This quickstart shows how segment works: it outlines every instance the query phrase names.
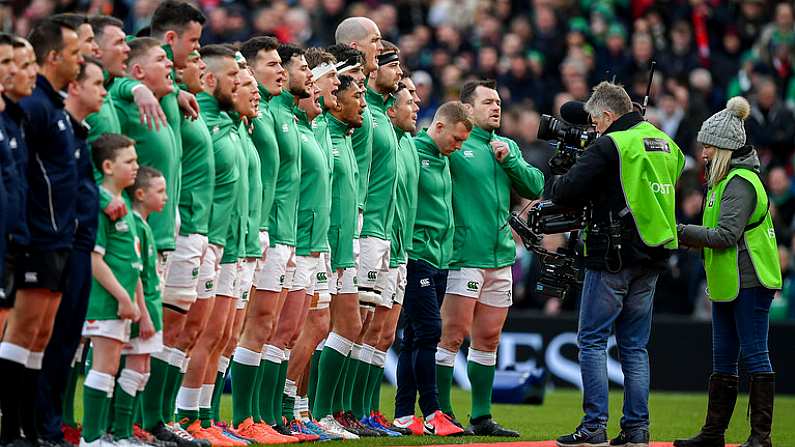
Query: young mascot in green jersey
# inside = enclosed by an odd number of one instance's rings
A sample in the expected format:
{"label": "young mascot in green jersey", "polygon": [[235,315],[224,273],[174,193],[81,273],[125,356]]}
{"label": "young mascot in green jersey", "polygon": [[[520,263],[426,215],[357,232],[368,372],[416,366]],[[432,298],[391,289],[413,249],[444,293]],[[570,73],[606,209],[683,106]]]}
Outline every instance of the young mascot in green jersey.
{"label": "young mascot in green jersey", "polygon": [[[237,268],[224,267],[224,253],[230,251],[236,262],[239,250],[240,214],[236,207],[240,200],[239,191],[240,165],[242,155],[235,125],[227,113],[233,109],[233,99],[239,84],[239,70],[232,50],[222,46],[214,45],[201,49],[202,60],[207,64],[204,87],[198,98],[203,118],[212,135],[215,158],[215,187],[210,219],[209,247],[203,259],[199,274],[199,297],[208,301],[207,305],[211,308],[210,314],[214,315],[200,334],[192,353],[191,358],[176,400],[178,418],[186,422],[182,425],[196,437],[207,439],[213,436],[199,424],[199,408],[203,402],[205,408],[209,409],[212,396],[217,360],[211,361],[214,354],[224,347],[220,345],[228,314],[234,307],[237,294],[234,290]],[[208,368],[213,371],[211,382],[206,380]]]}
{"label": "young mascot in green jersey", "polygon": [[[451,157],[456,227],[455,246],[445,299],[442,309],[443,331],[436,358],[440,400],[443,411],[454,418],[450,395],[455,355],[464,339],[471,332],[472,344],[469,350],[467,371],[472,385],[471,429],[476,435],[519,436],[516,432],[504,429],[492,420],[490,414],[491,393],[496,361],[496,352],[502,328],[512,301],[512,266],[515,260],[515,244],[509,227],[505,225],[510,212],[510,197],[512,189],[524,198],[535,199],[542,193],[544,182],[543,173],[525,162],[516,143],[495,133],[501,121],[501,102],[494,82],[483,81],[464,83],[460,100],[472,108],[475,127],[460,151]],[[476,177],[484,181],[473,182]]]}
{"label": "young mascot in green jersey", "polygon": [[[92,270],[94,278],[83,334],[91,339],[93,350],[91,369],[86,376],[83,393],[84,423],[80,444],[86,446],[102,446],[106,444],[101,438],[108,426],[108,414],[111,398],[114,392],[122,349],[129,340],[131,323],[140,320],[142,309],[146,314],[146,307],[141,304],[143,293],[140,277],[141,269],[140,244],[133,215],[129,213],[116,222],[112,222],[104,213],[100,213],[96,244],[92,257]],[[118,134],[107,134],[94,141],[91,155],[96,166],[100,166],[104,177],[101,187],[114,197],[120,197],[123,189],[134,184],[138,168],[137,157],[133,140]],[[134,379],[140,376],[124,369],[118,383],[129,394],[130,411],[133,397],[138,390],[138,383]],[[146,322],[151,328],[151,321]]]}
{"label": "young mascot in green jersey", "polygon": [[144,408],[155,408],[158,415],[163,397],[161,386],[159,396],[151,392],[147,394],[144,392],[150,376],[150,354],[162,352],[162,302],[160,290],[160,280],[157,274],[157,253],[153,233],[147,222],[148,216],[154,212],[161,212],[167,200],[165,180],[161,173],[153,168],[144,166],[139,169],[135,183],[126,190],[128,196],[133,202],[133,216],[140,241],[140,252],[142,267],[141,278],[143,294],[143,301],[138,302],[142,317],[140,322],[132,325],[130,340],[122,352],[124,356],[124,367],[117,381],[117,388],[115,394],[114,419],[113,424],[114,436],[121,438],[130,438],[133,433],[134,402],[141,402]]}

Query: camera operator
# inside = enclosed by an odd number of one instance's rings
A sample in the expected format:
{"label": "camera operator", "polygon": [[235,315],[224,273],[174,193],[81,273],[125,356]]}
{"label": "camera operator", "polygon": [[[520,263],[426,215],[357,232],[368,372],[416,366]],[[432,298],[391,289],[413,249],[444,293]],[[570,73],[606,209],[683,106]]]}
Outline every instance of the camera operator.
{"label": "camera operator", "polygon": [[584,107],[600,136],[582,153],[569,171],[553,183],[549,196],[555,204],[566,207],[576,207],[590,203],[593,209],[590,223],[581,235],[586,270],[580,307],[578,335],[579,358],[582,378],[584,418],[575,432],[558,438],[557,446],[607,445],[608,398],[607,343],[614,327],[624,376],[624,403],[620,434],[610,445],[649,445],[648,425],[649,363],[646,348],[651,328],[652,300],[657,280],[667,258],[666,250],[677,247],[674,189],[684,164],[684,157],[672,139],[649,123],[635,110],[627,92],[619,85],[603,82],[598,85]]}

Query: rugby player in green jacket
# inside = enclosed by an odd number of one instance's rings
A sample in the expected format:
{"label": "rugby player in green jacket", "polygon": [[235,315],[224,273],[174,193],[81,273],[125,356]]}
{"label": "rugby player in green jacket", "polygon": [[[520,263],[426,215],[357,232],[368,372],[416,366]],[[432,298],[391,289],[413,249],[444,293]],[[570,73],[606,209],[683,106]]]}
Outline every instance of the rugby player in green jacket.
{"label": "rugby player in green jacket", "polygon": [[[309,368],[313,353],[318,343],[328,335],[330,323],[329,304],[331,299],[328,289],[328,279],[330,275],[330,254],[328,250],[328,227],[324,236],[327,249],[320,254],[321,259],[312,277],[312,282],[306,291],[309,302],[308,311],[305,321],[291,349],[291,359],[288,366],[287,376],[288,384],[295,383],[297,395],[294,406],[294,413],[287,418],[294,419],[311,426],[315,423],[309,419],[309,398],[307,391],[309,387]],[[309,48],[305,55],[313,74],[313,78],[320,97],[318,103],[321,113],[312,119],[310,128],[317,144],[328,163],[327,171],[329,181],[326,200],[328,208],[331,204],[331,185],[333,170],[333,160],[331,156],[331,138],[328,125],[329,110],[337,107],[336,93],[339,83],[336,60],[333,55],[320,48]],[[289,394],[288,385],[285,385],[285,394]],[[302,149],[302,157],[309,155]],[[306,163],[302,161],[302,170],[306,168]],[[301,207],[305,204],[302,198]]]}
{"label": "rugby player in green jacket", "polygon": [[232,50],[222,46],[209,46],[201,50],[202,59],[207,65],[204,81],[204,90],[198,95],[202,116],[212,136],[215,167],[215,186],[211,208],[208,238],[210,243],[200,266],[198,296],[212,309],[209,314],[214,315],[200,334],[191,354],[191,358],[176,400],[178,419],[184,420],[183,427],[197,437],[206,438],[198,423],[200,402],[213,394],[207,387],[203,387],[207,369],[216,370],[216,364],[210,365],[210,358],[222,336],[226,318],[237,294],[233,290],[237,269],[222,266],[223,255],[228,249],[236,257],[239,250],[239,230],[240,222],[238,206],[241,150],[236,127],[227,112],[232,110],[234,97],[239,85],[239,70]]}
{"label": "rugby player in green jacket", "polygon": [[[418,107],[409,88],[414,86],[410,78],[404,77],[399,83],[394,102],[387,112],[398,138],[397,165],[396,211],[390,234],[390,262],[388,272],[380,276],[376,287],[380,294],[381,301],[363,339],[363,354],[361,358],[360,371],[367,371],[367,375],[359,374],[353,388],[366,390],[360,395],[359,411],[372,427],[379,424],[393,431],[380,411],[380,386],[382,382],[386,353],[393,342],[405,292],[408,251],[411,246],[417,206],[417,195],[419,176],[419,160],[413,138],[416,128]],[[354,413],[356,410],[358,393],[354,398]]]}
{"label": "rugby player in green jacket", "polygon": [[515,243],[509,226],[505,225],[509,217],[511,190],[528,199],[537,198],[543,190],[544,174],[524,161],[518,146],[514,141],[496,134],[501,118],[501,102],[494,81],[474,81],[463,84],[460,99],[472,109],[475,127],[460,151],[450,158],[454,195],[453,207],[456,225],[454,251],[442,310],[443,330],[436,357],[438,383],[442,410],[453,418],[450,394],[455,356],[464,338],[471,334],[467,371],[472,387],[471,430],[477,435],[516,437],[518,433],[504,428],[492,420],[490,411],[492,386],[496,365],[496,353],[501,331],[512,302],[512,266],[515,261]]}
{"label": "rugby player in green jacket", "polygon": [[[235,348],[230,368],[233,382],[241,385],[233,387],[233,425],[240,435],[257,440],[260,444],[282,439],[265,421],[261,409],[267,408],[269,414],[272,410],[273,383],[264,381],[265,370],[273,367],[265,359],[267,351],[263,350],[264,342],[256,341],[246,344],[241,341],[246,338],[266,337],[270,333],[279,301],[267,292],[256,292],[255,287],[251,287],[241,340]],[[258,84],[259,96],[259,114],[253,121],[251,138],[260,159],[260,177],[262,185],[262,204],[260,212],[261,218],[259,227],[260,256],[255,266],[254,283],[262,270],[266,253],[270,247],[269,226],[280,166],[280,149],[276,134],[277,129],[272,112],[273,100],[279,96],[287,79],[287,75],[278,52],[279,43],[275,38],[262,36],[250,39],[241,46],[240,51],[245,58]],[[245,272],[246,278],[252,272]]]}
{"label": "rugby player in green jacket", "polygon": [[345,430],[335,418],[333,398],[336,386],[343,374],[343,370],[355,339],[361,331],[361,321],[359,317],[358,292],[355,281],[356,273],[353,238],[357,228],[357,201],[358,169],[351,143],[350,130],[361,125],[364,105],[363,91],[351,76],[341,74],[337,95],[337,106],[329,111],[327,118],[332,143],[331,154],[334,160],[329,238],[332,274],[328,282],[332,297],[331,308],[333,331],[329,334],[319,360],[317,393],[313,406],[313,413],[324,430],[347,439],[357,439],[356,435]]}

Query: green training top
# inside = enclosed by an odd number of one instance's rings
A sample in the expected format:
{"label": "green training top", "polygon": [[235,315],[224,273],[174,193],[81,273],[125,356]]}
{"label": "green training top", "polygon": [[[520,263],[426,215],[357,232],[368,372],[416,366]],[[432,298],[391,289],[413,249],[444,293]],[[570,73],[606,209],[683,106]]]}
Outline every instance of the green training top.
{"label": "green training top", "polygon": [[162,172],[166,181],[166,191],[168,195],[168,200],[162,212],[153,213],[150,217],[150,224],[153,229],[158,249],[167,251],[175,249],[175,237],[177,206],[179,201],[180,173],[180,155],[177,145],[177,141],[182,139],[175,137],[174,128],[170,125],[161,126],[159,130],[149,129],[147,125],[141,124],[138,107],[132,100],[125,100],[119,96],[122,83],[115,81],[110,93],[113,98],[122,133],[135,141],[138,163],[143,166],[149,166],[157,169]]}
{"label": "green training top", "polygon": [[276,139],[274,119],[270,109],[271,94],[259,83],[258,86],[260,95],[259,116],[253,120],[253,130],[251,138],[259,156],[261,173],[262,193],[261,220],[259,226],[259,230],[268,230],[270,217],[274,196],[280,163],[279,156],[279,147]]}
{"label": "green training top", "polygon": [[243,147],[245,151],[248,171],[248,197],[247,201],[248,207],[248,212],[247,216],[244,248],[244,257],[260,258],[262,255],[262,249],[259,242],[259,227],[261,220],[262,197],[261,163],[256,149],[252,141],[250,131],[251,125],[247,126],[241,122],[238,132]]}
{"label": "green training top", "polygon": [[363,210],[364,208],[371,168],[373,137],[373,118],[369,107],[365,107],[362,112],[363,123],[361,127],[354,129],[351,139],[353,148],[356,158],[359,175],[357,182],[357,205],[359,210]]}
{"label": "green training top", "polygon": [[186,236],[193,234],[207,235],[214,187],[214,174],[215,170],[212,139],[206,124],[200,114],[195,121],[185,117],[181,121],[180,131],[183,149],[182,166],[182,178],[179,208],[180,218],[180,234]]}
{"label": "green training top", "polygon": [[281,244],[295,247],[296,241],[297,216],[300,186],[301,166],[300,143],[295,114],[296,109],[293,95],[284,89],[281,94],[271,101],[271,109],[275,124],[275,131],[279,149],[279,167],[273,206],[271,210],[269,225],[269,231],[270,245]]}
{"label": "green training top", "polygon": [[238,195],[238,180],[240,176],[238,161],[241,152],[236,146],[237,142],[232,140],[232,134],[236,139],[235,125],[227,113],[220,110],[217,100],[209,94],[202,92],[197,95],[203,119],[207,125],[213,140],[213,150],[215,165],[215,185],[211,210],[208,237],[210,243],[220,246],[225,246],[228,231],[231,223],[232,215]]}
{"label": "green training top", "polygon": [[301,141],[301,184],[297,234],[296,255],[307,256],[314,252],[329,252],[328,235],[330,224],[330,197],[333,163],[326,150],[317,140],[313,131],[313,125],[317,118],[310,123],[306,112],[299,109],[296,113]]}
{"label": "green training top", "polygon": [[[136,211],[132,211],[134,218],[138,235],[140,240],[142,268],[141,278],[146,306],[156,332],[162,330],[163,311],[159,277],[157,273],[157,252],[155,242],[151,228],[143,217]],[[138,324],[133,324],[131,333],[131,337],[137,336],[138,332]]]}
{"label": "green training top", "polygon": [[[107,216],[100,210],[96,242],[94,252],[101,254],[116,279],[128,294],[131,300],[135,303],[135,292],[142,268],[141,257],[141,243],[137,233],[135,220],[132,212],[112,223]],[[86,318],[86,320],[118,320],[118,301],[93,277]]]}
{"label": "green training top", "polygon": [[351,138],[348,125],[340,121],[329,113],[327,117],[328,127],[331,138],[331,155],[333,159],[333,165],[331,211],[331,218],[328,236],[331,255],[331,269],[347,268],[356,266],[353,250],[353,241],[356,231],[358,217],[357,202],[358,169],[351,142]]}
{"label": "green training top", "polygon": [[238,154],[236,158],[239,175],[237,182],[236,196],[233,203],[232,215],[227,235],[225,248],[220,264],[230,264],[235,263],[240,259],[246,257],[246,236],[248,225],[249,201],[249,161],[245,145],[239,135],[241,122],[236,112],[229,112],[230,117],[234,123],[234,127],[229,133],[229,138]]}
{"label": "green training top", "polygon": [[[87,141],[91,143],[104,134],[109,133],[121,134],[121,128],[111,94],[107,94],[103,100],[102,106],[98,112],[88,115],[85,120],[89,127],[89,133]],[[106,209],[112,198],[101,189],[99,196],[100,209]],[[102,183],[103,173],[92,163],[95,181],[98,185]],[[110,89],[113,84],[114,80],[107,71],[103,71],[106,89]]]}
{"label": "green training top", "polygon": [[394,220],[390,234],[390,267],[394,268],[407,262],[408,253],[412,245],[413,232],[417,209],[417,194],[419,178],[419,160],[416,148],[412,136],[399,128],[395,128],[395,132],[398,138],[398,160],[397,164],[398,178],[396,192],[396,208]]}
{"label": "green training top", "polygon": [[423,205],[418,206],[413,234],[413,240],[409,255],[410,260],[423,260],[438,269],[448,269],[453,249],[454,221],[452,198],[453,189],[448,158],[441,153],[432,138],[423,130],[415,137],[414,141],[420,162],[417,201]]}
{"label": "green training top", "polygon": [[386,111],[395,100],[390,94],[387,98],[368,87],[366,93],[366,100],[372,116],[372,150],[369,179],[363,214],[363,224],[361,236],[370,236],[384,240],[388,239],[394,217],[397,181],[397,156],[398,140],[391,122]]}
{"label": "green training top", "polygon": [[[516,248],[508,221],[510,214],[510,204],[511,188],[521,196],[530,199],[537,198],[543,190],[544,182],[543,174],[524,160],[518,146],[514,141],[476,127],[459,150],[450,156],[450,167],[453,183],[453,206],[456,224],[453,257],[450,268],[499,268],[511,265],[515,262]],[[490,144],[492,140],[502,141],[508,144],[510,153],[499,163]]]}

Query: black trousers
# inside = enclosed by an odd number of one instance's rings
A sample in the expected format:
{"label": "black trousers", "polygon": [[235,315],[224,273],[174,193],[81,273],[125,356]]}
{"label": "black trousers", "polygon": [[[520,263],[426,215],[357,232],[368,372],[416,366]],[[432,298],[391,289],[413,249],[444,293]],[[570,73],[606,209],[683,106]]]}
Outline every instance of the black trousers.
{"label": "black trousers", "polygon": [[67,281],[66,288],[56,315],[52,336],[46,349],[39,381],[36,409],[40,437],[52,441],[59,441],[64,438],[61,430],[63,397],[68,377],[68,371],[80,342],[83,324],[86,314],[92,281],[91,252],[75,251],[70,256],[67,268]]}

